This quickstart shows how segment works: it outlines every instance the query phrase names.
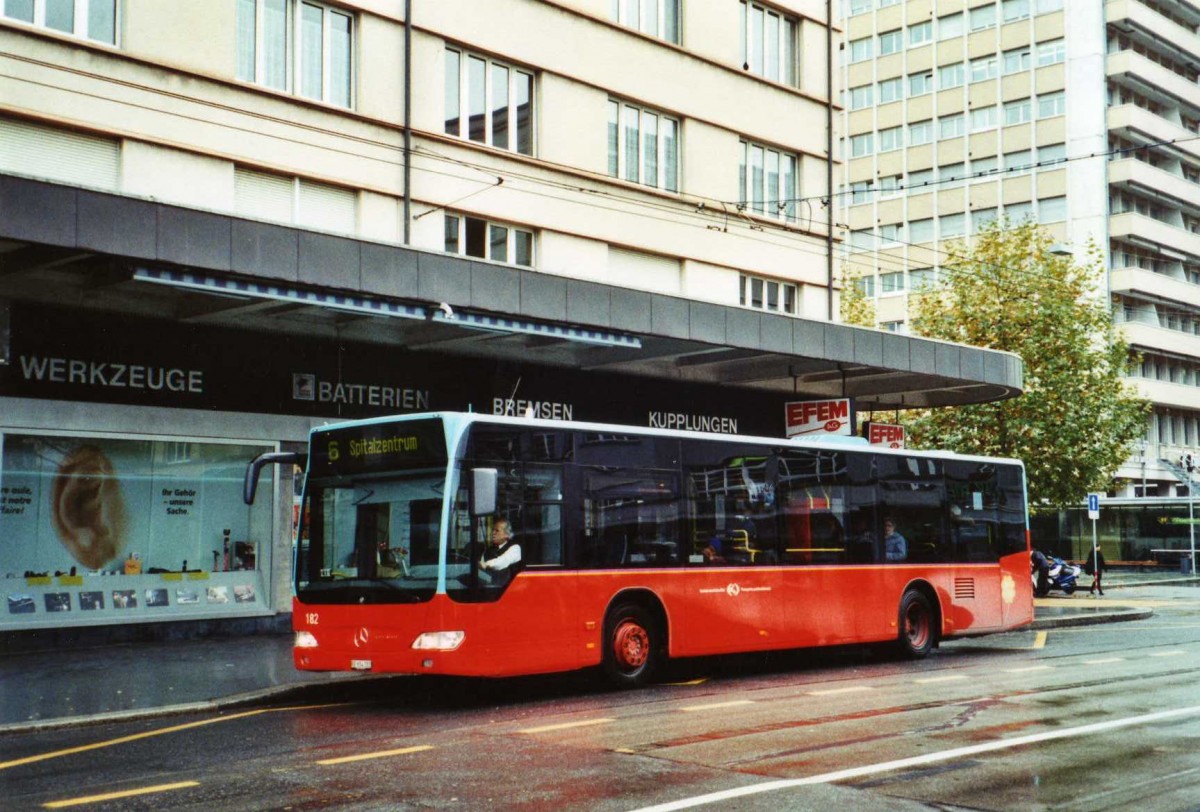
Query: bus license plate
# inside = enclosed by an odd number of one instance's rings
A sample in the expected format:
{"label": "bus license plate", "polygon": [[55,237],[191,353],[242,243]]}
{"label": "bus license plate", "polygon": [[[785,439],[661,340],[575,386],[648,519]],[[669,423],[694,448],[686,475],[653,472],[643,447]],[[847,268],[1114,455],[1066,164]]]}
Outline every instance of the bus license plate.
{"label": "bus license plate", "polygon": [[372,669],[372,660],[367,660],[355,659],[351,661],[351,669],[354,670],[366,671]]}

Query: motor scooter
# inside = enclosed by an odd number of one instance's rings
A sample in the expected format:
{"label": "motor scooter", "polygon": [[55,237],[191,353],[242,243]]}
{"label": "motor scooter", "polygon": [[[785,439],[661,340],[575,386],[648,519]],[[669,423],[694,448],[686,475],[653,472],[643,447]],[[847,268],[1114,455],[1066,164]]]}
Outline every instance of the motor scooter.
{"label": "motor scooter", "polygon": [[[1074,593],[1083,574],[1082,567],[1068,563],[1062,559],[1035,551],[1031,563],[1031,576],[1035,597],[1045,597],[1052,589],[1060,589],[1066,596]],[[1039,572],[1045,573],[1043,577],[1039,578]]]}

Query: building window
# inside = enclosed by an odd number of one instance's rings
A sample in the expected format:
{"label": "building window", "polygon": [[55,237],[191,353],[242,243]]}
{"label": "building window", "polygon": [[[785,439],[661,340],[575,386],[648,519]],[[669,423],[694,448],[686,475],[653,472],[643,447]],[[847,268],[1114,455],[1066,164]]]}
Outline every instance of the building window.
{"label": "building window", "polygon": [[962,86],[965,82],[966,69],[964,63],[957,63],[940,67],[938,71],[938,81],[939,89],[948,89]]}
{"label": "building window", "polygon": [[880,322],[880,329],[890,333],[898,333],[902,334],[907,332],[904,320],[898,320],[894,321]]}
{"label": "building window", "polygon": [[1067,161],[1066,151],[1066,147],[1064,143],[1043,146],[1038,148],[1037,153],[1038,165],[1042,167],[1050,166]]}
{"label": "building window", "polygon": [[447,213],[445,217],[445,252],[491,260],[497,262],[532,267],[533,261],[533,235],[531,231],[474,217]]}
{"label": "building window", "polygon": [[996,128],[998,119],[996,106],[995,105],[975,109],[970,112],[970,126],[971,132],[977,132],[983,130]]}
{"label": "building window", "polygon": [[873,0],[849,0],[849,16],[854,16],[868,12],[872,10],[874,6]]}
{"label": "building window", "polygon": [[1006,75],[1029,70],[1032,64],[1032,57],[1030,48],[1027,46],[1003,52],[1003,73]]}
{"label": "building window", "polygon": [[996,8],[994,3],[984,6],[978,7],[970,10],[969,15],[969,27],[971,32],[982,30],[996,25]]}
{"label": "building window", "polygon": [[678,121],[655,111],[638,107],[628,103],[609,99],[608,134],[608,166],[610,176],[674,192],[678,190]]}
{"label": "building window", "polygon": [[1003,167],[1006,172],[1013,173],[1028,171],[1032,166],[1032,150],[1020,150],[1003,154]]}
{"label": "building window", "polygon": [[798,159],[796,155],[782,152],[759,144],[740,141],[739,189],[742,207],[773,218],[795,221],[799,194]]}
{"label": "building window", "polygon": [[1062,10],[1064,6],[1064,0],[1036,0],[1036,13],[1039,15]]}
{"label": "building window", "polygon": [[904,146],[903,133],[903,126],[896,126],[889,128],[885,128],[878,131],[879,139],[879,152],[886,152],[898,149]]}
{"label": "building window", "polygon": [[1049,198],[1043,199],[1038,202],[1038,219],[1040,223],[1045,223],[1063,221],[1067,219],[1067,199],[1064,195],[1059,197]]}
{"label": "building window", "polygon": [[1065,40],[1059,39],[1040,43],[1037,47],[1037,56],[1036,63],[1037,67],[1041,67],[1061,63],[1065,61]]}
{"label": "building window", "polygon": [[241,167],[235,167],[235,208],[238,214],[251,218],[293,224],[312,229],[350,234],[357,233],[358,211],[358,194],[355,190],[317,182],[298,177],[272,174]]}
{"label": "building window", "polygon": [[850,183],[851,201],[851,205],[860,205],[870,202],[871,198],[871,189],[872,185],[870,181],[858,181]]}
{"label": "building window", "polygon": [[353,69],[353,16],[333,8],[299,0],[237,0],[237,76],[241,80],[343,107],[350,107],[352,103]]}
{"label": "building window", "polygon": [[900,52],[903,48],[903,32],[899,29],[886,32],[879,34],[879,52],[880,56],[884,56]]}
{"label": "building window", "polygon": [[1005,23],[1009,23],[1029,18],[1031,15],[1030,0],[1002,0],[1003,18]]}
{"label": "building window", "polygon": [[954,13],[937,18],[937,37],[939,41],[960,37],[964,32],[964,12]]}
{"label": "building window", "polygon": [[922,268],[909,270],[909,287],[912,292],[922,292],[931,289],[934,285],[936,280],[934,268]]}
{"label": "building window", "polygon": [[903,97],[903,80],[899,76],[891,79],[881,81],[878,83],[879,91],[879,102],[882,104],[901,100]]}
{"label": "building window", "polygon": [[873,298],[875,295],[875,279],[873,275],[865,275],[859,277],[854,280],[854,285],[859,294],[867,298]]}
{"label": "building window", "polygon": [[797,311],[797,285],[743,274],[739,278],[740,293],[739,302],[742,306],[769,311],[795,315]]}
{"label": "building window", "polygon": [[891,175],[879,177],[879,200],[894,198],[902,193],[903,187],[903,175]]}
{"label": "building window", "polygon": [[927,94],[933,92],[933,74],[931,70],[908,75],[908,96],[913,97]]}
{"label": "building window", "polygon": [[1004,103],[1004,122],[1006,126],[1019,124],[1027,122],[1032,119],[1032,104],[1030,99],[1026,98]]}
{"label": "building window", "polygon": [[993,155],[974,159],[971,161],[970,168],[973,177],[986,177],[995,173],[998,169],[998,157]]}
{"label": "building window", "polygon": [[3,15],[10,19],[57,31],[78,37],[115,45],[116,23],[116,0],[2,0]]}
{"label": "building window", "polygon": [[909,227],[910,243],[916,243],[929,242],[933,240],[934,232],[934,220],[931,218],[914,220],[909,223]]}
{"label": "building window", "polygon": [[1033,217],[1033,206],[1032,202],[1023,202],[1021,203],[1007,204],[1004,209],[1005,216],[1010,224],[1019,224]]}
{"label": "building window", "polygon": [[659,38],[675,44],[680,43],[680,0],[612,0],[610,8],[610,18],[621,24],[653,37]]}
{"label": "building window", "polygon": [[1039,96],[1037,100],[1038,107],[1037,118],[1042,119],[1056,116],[1065,115],[1066,109],[1066,97],[1063,91],[1062,91]]}
{"label": "building window", "polygon": [[944,215],[939,218],[939,239],[945,239],[957,237],[964,235],[966,230],[966,217],[964,213],[960,212],[959,213]]}
{"label": "building window", "polygon": [[985,230],[998,219],[998,209],[994,207],[978,209],[971,213],[971,234],[979,234]]}
{"label": "building window", "polygon": [[939,138],[944,139],[959,137],[965,134],[965,116],[961,113],[939,118]]}
{"label": "building window", "polygon": [[850,155],[852,158],[861,157],[869,155],[873,152],[873,133],[863,133],[865,134],[853,135],[850,139]]}
{"label": "building window", "polygon": [[874,102],[874,85],[864,85],[849,89],[849,97],[848,104],[850,110],[857,110],[872,106]]}
{"label": "building window", "polygon": [[450,48],[445,50],[445,132],[454,136],[527,155],[533,155],[533,77],[532,73],[480,56]]}
{"label": "building window", "polygon": [[903,223],[887,223],[879,225],[879,241],[880,245],[890,245],[898,243],[902,241],[903,227]]}
{"label": "building window", "polygon": [[933,140],[933,125],[932,120],[923,120],[925,121],[915,122],[909,125],[909,146],[917,146],[929,143]]}
{"label": "building window", "polygon": [[849,244],[852,251],[860,252],[873,250],[875,246],[875,238],[873,229],[852,230],[849,235]]}
{"label": "building window", "polygon": [[970,60],[970,72],[971,82],[983,81],[996,78],[998,74],[998,61],[995,55]]}
{"label": "building window", "polygon": [[[740,13],[742,62],[745,69],[764,78],[793,86],[797,84],[798,21],[771,8],[743,0]],[[866,38],[869,47],[871,38]]]}
{"label": "building window", "polygon": [[866,61],[873,58],[873,39],[870,37],[864,37],[850,42],[849,57],[850,64]]}
{"label": "building window", "polygon": [[905,290],[905,275],[903,271],[899,272],[880,273],[880,285],[882,294],[889,294],[900,293]]}
{"label": "building window", "polygon": [[937,175],[938,185],[940,189],[945,189],[956,188],[962,185],[964,181],[966,172],[964,162],[958,162],[956,163],[946,164],[938,168]]}
{"label": "building window", "polygon": [[909,40],[910,47],[918,46],[932,41],[933,35],[932,20],[908,26]]}
{"label": "building window", "polygon": [[933,168],[909,172],[908,178],[907,189],[912,193],[918,193],[930,191],[928,187],[933,181]]}

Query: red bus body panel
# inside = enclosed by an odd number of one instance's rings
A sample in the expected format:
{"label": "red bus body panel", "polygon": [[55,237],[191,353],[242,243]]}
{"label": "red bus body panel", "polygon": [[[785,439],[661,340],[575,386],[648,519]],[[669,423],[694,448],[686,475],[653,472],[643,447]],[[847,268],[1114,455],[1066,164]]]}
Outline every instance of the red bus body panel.
{"label": "red bus body panel", "polygon": [[[669,654],[673,657],[889,641],[898,638],[898,609],[904,591],[913,586],[934,591],[943,637],[988,633],[1020,627],[1034,620],[1028,552],[1011,555],[994,564],[903,564],[847,566],[776,566],[521,572],[496,603],[458,603],[441,593],[425,603],[398,605],[311,605],[293,601],[293,628],[311,633],[319,644],[314,648],[294,648],[296,667],[308,670],[451,674],[469,676],[504,676],[574,670],[600,663],[605,612],[624,591],[653,595],[663,607],[668,625]],[[462,630],[466,636],[455,651],[414,650],[413,643],[421,633]]]}

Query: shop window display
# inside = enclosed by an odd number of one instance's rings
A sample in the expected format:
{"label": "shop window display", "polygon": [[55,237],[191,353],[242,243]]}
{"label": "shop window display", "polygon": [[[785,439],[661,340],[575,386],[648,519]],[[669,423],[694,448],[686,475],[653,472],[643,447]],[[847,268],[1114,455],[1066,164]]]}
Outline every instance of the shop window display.
{"label": "shop window display", "polygon": [[7,601],[7,613],[0,614],[0,625],[125,622],[191,614],[267,610],[261,591],[269,568],[272,516],[270,499],[248,507],[241,502],[242,473],[248,460],[271,447],[255,445],[21,434],[4,434],[0,443],[0,575]]}

